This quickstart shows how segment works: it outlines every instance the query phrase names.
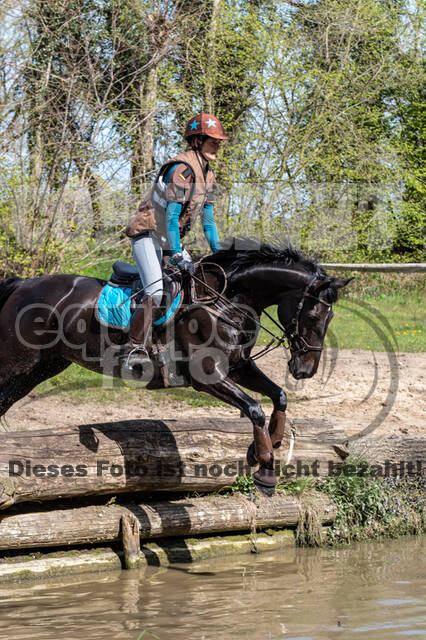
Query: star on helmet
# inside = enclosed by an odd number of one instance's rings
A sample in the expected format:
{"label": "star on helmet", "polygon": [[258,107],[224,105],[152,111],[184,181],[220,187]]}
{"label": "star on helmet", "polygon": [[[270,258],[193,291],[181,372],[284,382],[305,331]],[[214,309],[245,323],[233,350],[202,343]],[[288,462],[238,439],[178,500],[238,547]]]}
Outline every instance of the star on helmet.
{"label": "star on helmet", "polygon": [[203,112],[199,114],[193,115],[191,119],[187,122],[184,135],[185,140],[189,142],[200,135],[205,135],[220,140],[227,140],[229,139],[225,132],[221,121],[214,115]]}

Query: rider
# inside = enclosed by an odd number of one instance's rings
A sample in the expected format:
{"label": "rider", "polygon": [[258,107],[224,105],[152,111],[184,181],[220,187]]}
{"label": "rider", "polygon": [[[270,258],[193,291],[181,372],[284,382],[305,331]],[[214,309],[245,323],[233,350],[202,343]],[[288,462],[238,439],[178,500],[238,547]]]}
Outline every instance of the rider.
{"label": "rider", "polygon": [[133,315],[130,328],[130,340],[123,355],[127,357],[127,364],[129,368],[147,358],[151,344],[153,306],[160,306],[163,295],[162,262],[163,248],[171,255],[170,262],[183,272],[193,273],[194,267],[189,255],[182,251],[181,240],[190,229],[196,217],[201,214],[204,233],[212,251],[217,252],[220,248],[219,238],[213,215],[213,204],[216,181],[209,163],[215,160],[222,140],[228,140],[221,122],[214,116],[204,112],[193,117],[187,124],[184,136],[190,148],[165,163],[161,168],[154,183],[131,220],[126,232],[131,239],[133,252],[144,289],[144,296],[141,304]]}

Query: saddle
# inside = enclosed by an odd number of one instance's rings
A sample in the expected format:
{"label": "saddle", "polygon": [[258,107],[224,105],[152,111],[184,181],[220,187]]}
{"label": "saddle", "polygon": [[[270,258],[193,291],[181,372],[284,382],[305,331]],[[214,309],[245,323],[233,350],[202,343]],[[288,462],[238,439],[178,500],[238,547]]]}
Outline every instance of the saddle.
{"label": "saddle", "polygon": [[[186,274],[182,274],[174,267],[165,262],[163,268],[163,286],[164,292],[160,309],[162,313],[154,319],[153,324],[157,332],[167,327],[176,316],[183,304],[190,305],[197,303],[208,305],[215,303],[226,287],[226,276],[222,268],[213,263],[201,262],[196,265],[195,273],[193,279]],[[118,261],[113,264],[113,271],[109,280],[100,293],[95,309],[96,318],[103,326],[125,330],[129,327],[132,315],[144,296],[143,286],[137,268],[129,263]]]}
{"label": "saddle", "polygon": [[[163,269],[163,298],[160,306],[164,311],[164,315],[154,321],[154,325],[164,327],[168,325],[179,309],[183,301],[183,296],[181,295],[182,284],[180,276],[175,269],[165,266]],[[113,271],[108,284],[131,289],[132,302],[131,309],[133,312],[142,299],[144,294],[143,287],[137,268],[133,265],[125,262],[118,261],[113,264]]]}
{"label": "saddle", "polygon": [[[198,262],[195,267],[194,278],[186,277],[182,278],[182,274],[164,261],[163,266],[163,286],[164,292],[161,307],[168,309],[181,291],[182,294],[180,302],[167,322],[176,314],[182,303],[189,304],[201,303],[210,304],[215,303],[226,288],[227,280],[224,270],[218,264],[206,262]],[[113,272],[108,283],[122,287],[128,287],[132,289],[132,294],[137,293],[133,299],[136,307],[143,296],[143,288],[137,268],[133,265],[125,262],[118,261],[113,264]]]}
{"label": "saddle", "polygon": [[[194,277],[184,274],[166,262],[163,265],[163,284],[164,292],[160,312],[153,320],[153,357],[159,369],[160,378],[156,377],[148,383],[148,388],[162,388],[176,385],[176,372],[172,370],[172,364],[169,357],[167,347],[163,342],[162,332],[177,315],[184,302],[186,307],[196,304],[207,306],[214,305],[226,288],[227,279],[224,270],[214,263],[200,262],[196,265]],[[99,322],[105,326],[126,330],[130,325],[132,315],[144,294],[143,287],[137,268],[129,263],[118,261],[113,264],[113,271],[108,282],[101,291],[95,310],[95,314]],[[217,311],[211,310],[217,315]]]}

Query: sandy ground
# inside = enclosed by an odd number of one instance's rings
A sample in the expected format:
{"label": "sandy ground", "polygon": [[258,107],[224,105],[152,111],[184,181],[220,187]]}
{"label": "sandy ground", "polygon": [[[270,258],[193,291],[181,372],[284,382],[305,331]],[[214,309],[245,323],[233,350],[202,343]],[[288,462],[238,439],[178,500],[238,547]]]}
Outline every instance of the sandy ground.
{"label": "sandy ground", "polygon": [[[325,350],[317,375],[310,380],[296,381],[289,375],[283,353],[277,350],[258,362],[263,371],[289,392],[290,400],[288,414],[293,417],[324,417],[344,428],[348,435],[372,429],[378,434],[426,434],[426,354],[405,353],[393,354],[354,350],[341,350],[336,354]],[[163,400],[158,400],[159,394],[154,398],[146,392],[139,397],[133,392],[127,401],[104,403],[87,402],[80,404],[65,395],[41,397],[34,393],[12,407],[6,416],[8,430],[32,429],[141,418],[217,417],[239,417],[239,411],[231,407],[193,407],[165,396]],[[272,405],[264,405],[265,413],[270,413]]]}

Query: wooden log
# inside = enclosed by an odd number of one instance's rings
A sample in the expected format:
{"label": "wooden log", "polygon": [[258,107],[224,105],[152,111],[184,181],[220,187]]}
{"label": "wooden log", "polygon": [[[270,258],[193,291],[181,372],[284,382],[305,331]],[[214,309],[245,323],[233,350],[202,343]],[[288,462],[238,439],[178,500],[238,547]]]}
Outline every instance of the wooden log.
{"label": "wooden log", "polygon": [[139,521],[133,513],[130,512],[121,516],[121,527],[124,553],[123,558],[124,568],[128,570],[138,569],[140,562],[140,532]]}
{"label": "wooden log", "polygon": [[426,475],[426,435],[416,436],[409,435],[403,436],[389,435],[387,436],[367,436],[350,442],[349,447],[350,453],[359,455],[366,459],[371,465],[376,467],[375,471],[377,476],[387,476]]}
{"label": "wooden log", "polygon": [[[122,568],[122,560],[115,550],[109,549],[99,549],[85,550],[78,552],[71,550],[62,553],[57,557],[52,557],[49,553],[36,559],[22,559],[11,562],[0,562],[0,584],[19,583],[20,588],[28,589],[28,580],[39,580],[43,578],[49,578],[63,576],[73,576],[80,574],[96,573],[115,570],[119,576]],[[114,574],[107,578],[112,581]],[[86,582],[89,576],[84,575]],[[8,585],[7,590],[11,590]]]}
{"label": "wooden log", "polygon": [[[78,550],[62,550],[58,552],[46,552],[36,559],[29,557],[13,558],[12,562],[0,559],[0,584],[18,582],[19,586],[15,585],[13,590],[24,589],[26,598],[28,591],[27,580],[58,576],[74,576],[71,578],[62,578],[61,582],[62,586],[65,580],[75,586],[81,582],[76,575],[84,574],[81,584],[86,588],[90,578],[85,574],[113,571],[108,577],[108,584],[120,580],[120,595],[124,604],[134,604],[134,597],[141,579],[141,572],[153,565],[157,567],[166,567],[171,564],[203,561],[243,553],[259,553],[280,550],[280,560],[290,566],[296,567],[297,558],[294,531],[290,530],[268,531],[264,533],[250,534],[229,534],[207,538],[172,538],[158,542],[152,541],[144,543],[141,549],[140,568],[133,580],[123,580],[119,571],[122,567],[122,553],[110,547]],[[10,597],[10,588],[0,587],[0,598]]]}
{"label": "wooden log", "polygon": [[[33,510],[17,514],[4,513],[0,520],[0,549],[19,549],[66,546],[109,542],[121,540],[122,531],[121,524],[123,516],[137,520],[140,536],[144,539],[238,531],[250,531],[256,528],[293,527],[297,525],[305,502],[293,496],[277,495],[272,498],[256,496],[256,503],[240,495],[226,497],[218,496],[166,501],[148,501],[138,504],[95,506],[61,509]],[[309,507],[315,511],[323,525],[334,521],[336,514],[336,506],[326,495],[309,496]]]}
{"label": "wooden log", "polygon": [[[217,419],[200,418],[189,420],[137,420],[32,431],[22,431],[0,434],[0,508],[6,508],[19,502],[53,500],[66,497],[139,491],[211,491],[233,483],[236,477],[250,472],[245,459],[247,448],[252,440],[252,426],[249,420]],[[339,462],[343,455],[333,445],[347,440],[344,432],[325,420],[293,420],[296,437],[291,464],[322,461],[319,473],[327,473],[325,461],[333,460]],[[277,471],[280,472],[280,460],[286,460],[290,438],[290,420],[282,447],[277,452]]]}

